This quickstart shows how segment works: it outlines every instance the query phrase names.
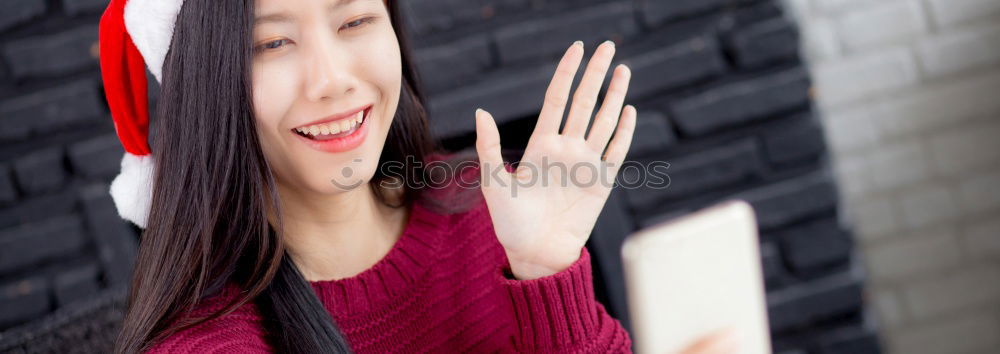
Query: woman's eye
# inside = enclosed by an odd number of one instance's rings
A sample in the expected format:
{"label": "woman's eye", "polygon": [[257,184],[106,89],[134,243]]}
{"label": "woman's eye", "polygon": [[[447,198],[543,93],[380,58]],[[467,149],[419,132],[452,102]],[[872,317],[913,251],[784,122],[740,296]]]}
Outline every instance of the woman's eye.
{"label": "woman's eye", "polygon": [[343,29],[353,29],[364,25],[372,22],[376,19],[373,17],[367,17],[359,19],[347,23],[341,28]]}
{"label": "woman's eye", "polygon": [[266,51],[278,49],[289,41],[286,39],[278,39],[276,40],[269,41],[262,44],[257,47],[257,51]]}

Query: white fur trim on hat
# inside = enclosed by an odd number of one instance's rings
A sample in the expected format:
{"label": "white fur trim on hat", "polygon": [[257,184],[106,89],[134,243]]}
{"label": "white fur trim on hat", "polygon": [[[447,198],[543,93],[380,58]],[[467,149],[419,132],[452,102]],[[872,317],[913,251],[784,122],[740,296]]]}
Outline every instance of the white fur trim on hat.
{"label": "white fur trim on hat", "polygon": [[146,228],[151,203],[154,166],[153,158],[148,155],[142,156],[125,153],[122,160],[120,173],[112,182],[110,186],[110,193],[120,216],[142,228]]}
{"label": "white fur trim on hat", "polygon": [[177,17],[184,0],[130,0],[125,4],[124,13],[124,21],[126,29],[150,70],[158,82],[161,82],[162,67],[171,42]]}

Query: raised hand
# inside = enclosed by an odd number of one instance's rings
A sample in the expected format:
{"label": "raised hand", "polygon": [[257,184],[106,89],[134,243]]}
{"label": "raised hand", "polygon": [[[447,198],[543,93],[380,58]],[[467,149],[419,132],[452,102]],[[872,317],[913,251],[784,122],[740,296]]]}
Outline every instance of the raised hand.
{"label": "raised hand", "polygon": [[629,148],[635,126],[636,110],[631,105],[622,109],[632,72],[623,64],[616,67],[608,90],[587,134],[587,130],[602,86],[615,53],[614,43],[609,41],[600,45],[590,61],[577,90],[573,93],[571,106],[563,130],[559,131],[574,79],[584,54],[583,44],[578,42],[571,45],[561,60],[545,95],[543,107],[522,159],[512,174],[503,165],[499,133],[494,119],[487,111],[476,111],[477,150],[482,170],[481,186],[498,239],[505,249],[514,276],[519,279],[532,279],[550,275],[565,269],[577,260],[611,191],[616,176]]}

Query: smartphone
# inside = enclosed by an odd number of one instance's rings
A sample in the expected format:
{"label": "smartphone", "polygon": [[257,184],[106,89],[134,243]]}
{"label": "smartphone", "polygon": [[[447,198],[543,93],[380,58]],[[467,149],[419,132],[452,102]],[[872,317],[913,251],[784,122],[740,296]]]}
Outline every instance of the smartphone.
{"label": "smartphone", "polygon": [[636,353],[678,353],[711,332],[728,327],[736,329],[742,339],[740,353],[755,354],[771,353],[765,294],[756,223],[752,207],[746,201],[729,201],[640,230],[628,236],[623,244],[622,257],[629,311],[634,332],[633,345]]}

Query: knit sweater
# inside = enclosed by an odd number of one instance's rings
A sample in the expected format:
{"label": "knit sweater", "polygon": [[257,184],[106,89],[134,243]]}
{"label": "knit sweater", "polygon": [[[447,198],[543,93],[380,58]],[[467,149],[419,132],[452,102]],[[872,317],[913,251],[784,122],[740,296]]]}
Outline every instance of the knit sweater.
{"label": "knit sweater", "polygon": [[[510,264],[496,236],[485,201],[481,197],[463,212],[443,213],[424,203],[414,203],[403,233],[387,254],[372,267],[354,276],[342,279],[309,282],[353,350],[358,353],[419,352],[583,352],[602,353],[631,352],[631,340],[618,321],[610,316],[594,296],[590,254],[582,247],[578,260],[563,271],[539,279],[517,280],[509,275]],[[151,353],[240,353],[273,351],[264,338],[260,315],[252,302],[227,315],[171,335],[151,348]],[[203,315],[219,309],[239,293],[231,286],[199,304],[194,314]]]}

